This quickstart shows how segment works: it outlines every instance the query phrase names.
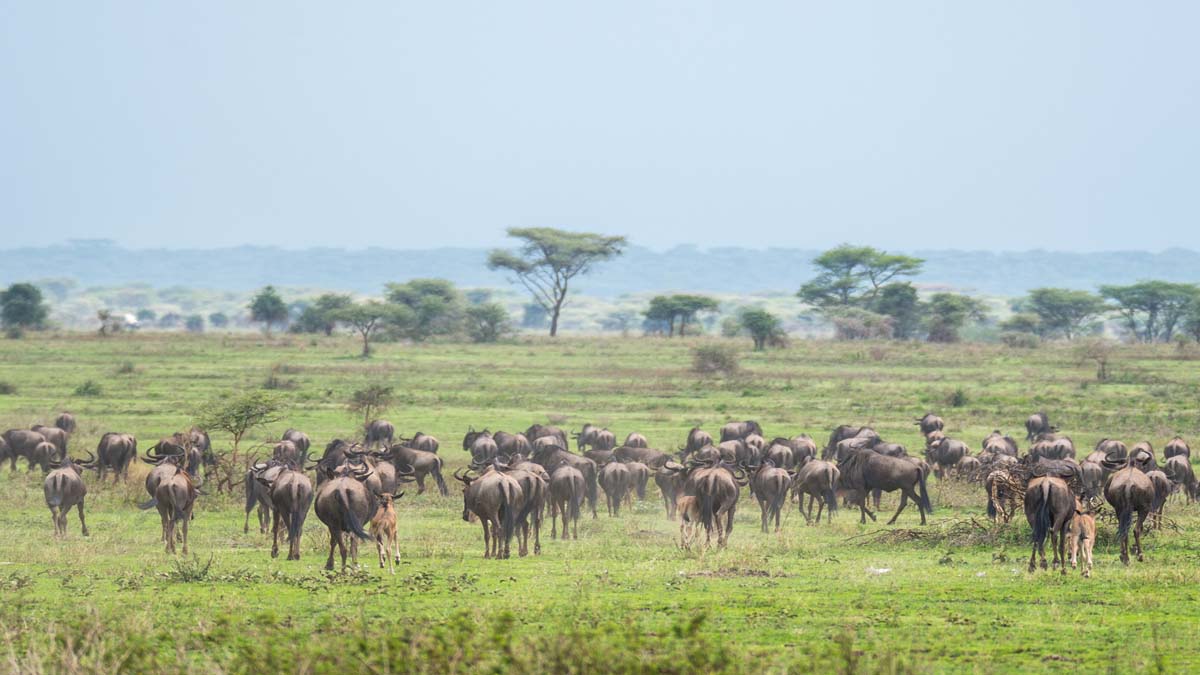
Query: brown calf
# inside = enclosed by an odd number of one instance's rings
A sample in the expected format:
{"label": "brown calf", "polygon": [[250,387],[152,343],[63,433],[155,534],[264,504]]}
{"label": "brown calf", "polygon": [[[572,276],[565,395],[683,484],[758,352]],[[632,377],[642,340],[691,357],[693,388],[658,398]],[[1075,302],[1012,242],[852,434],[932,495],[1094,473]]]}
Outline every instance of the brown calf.
{"label": "brown calf", "polygon": [[689,550],[698,537],[699,531],[702,525],[699,501],[696,496],[679,496],[676,503],[676,509],[680,517],[680,546]]}
{"label": "brown calf", "polygon": [[1089,578],[1092,567],[1092,551],[1095,540],[1095,516],[1085,506],[1080,499],[1076,498],[1075,514],[1068,527],[1068,539],[1070,550],[1070,562],[1073,569],[1077,567],[1078,553],[1082,546],[1084,564],[1082,573],[1085,578]]}
{"label": "brown calf", "polygon": [[394,562],[399,565],[400,559],[396,530],[396,514],[394,508],[394,500],[402,497],[404,493],[400,492],[394,496],[386,493],[379,495],[379,508],[370,521],[370,532],[376,543],[381,569],[386,566],[391,574],[395,574],[395,570],[391,560],[388,556],[388,552],[394,552]]}

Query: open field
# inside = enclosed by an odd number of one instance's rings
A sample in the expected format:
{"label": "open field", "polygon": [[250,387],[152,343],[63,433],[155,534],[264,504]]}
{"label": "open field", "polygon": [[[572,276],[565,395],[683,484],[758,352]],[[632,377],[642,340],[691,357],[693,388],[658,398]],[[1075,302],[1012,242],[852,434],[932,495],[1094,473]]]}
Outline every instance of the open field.
{"label": "open field", "polygon": [[[66,539],[55,541],[38,476],[24,473],[0,469],[0,670],[105,672],[478,671],[487,668],[516,671],[1122,672],[1190,670],[1200,662],[1200,507],[1173,496],[1166,513],[1178,528],[1148,535],[1146,564],[1119,565],[1110,523],[1102,523],[1093,578],[1026,572],[1028,527],[1022,522],[1002,531],[973,530],[962,521],[986,523],[982,487],[930,482],[936,513],[921,537],[882,541],[873,536],[891,529],[919,529],[916,510],[906,510],[895,528],[858,524],[858,513],[839,512],[832,526],[808,527],[792,506],[778,535],[758,532],[758,508],[744,491],[729,548],[698,553],[679,550],[656,490],[622,517],[581,520],[579,541],[552,542],[544,529],[542,556],[484,561],[479,526],[461,522],[461,491],[453,484],[449,498],[409,491],[398,504],[403,562],[394,578],[379,571],[373,547],[361,546],[361,572],[327,575],[324,527],[310,516],[302,561],[271,560],[267,536],[243,533],[240,496],[201,496],[192,530],[193,560],[175,561],[161,551],[157,513],[137,511],[142,482],[100,487],[89,473],[89,538],[82,538],[73,512]],[[359,423],[344,407],[350,392],[373,382],[394,385],[398,402],[384,415],[406,436],[419,429],[438,437],[450,468],[466,464],[459,443],[469,425],[517,431],[538,420],[576,429],[585,422],[646,434],[654,448],[676,449],[693,424],[714,431],[726,420],[757,419],[771,436],[809,432],[822,443],[837,423],[873,424],[885,438],[918,448],[914,418],[931,409],[946,418],[948,434],[977,446],[994,427],[1018,435],[1026,415],[1043,408],[1085,454],[1103,436],[1162,444],[1172,435],[1200,436],[1200,362],[1170,346],[1122,347],[1113,355],[1110,382],[1096,383],[1094,365],[1080,364],[1068,346],[1015,351],[1001,346],[799,341],[786,350],[754,354],[741,340],[743,375],[726,379],[701,378],[689,372],[691,341],[655,339],[539,339],[504,345],[383,345],[365,362],[352,339],[137,335],[109,339],[66,335],[0,341],[0,379],[17,390],[0,398],[0,428],[24,427],[70,409],[81,422],[72,447],[93,449],[104,430],[133,432],[142,446],[189,425],[199,403],[237,388],[260,387],[273,373],[291,407],[286,422],[262,431],[254,441],[274,439],[289,425],[305,430],[321,448],[332,437],[353,435]],[[101,384],[99,397],[72,394],[86,379]],[[895,507],[897,496],[887,495],[881,524]]]}

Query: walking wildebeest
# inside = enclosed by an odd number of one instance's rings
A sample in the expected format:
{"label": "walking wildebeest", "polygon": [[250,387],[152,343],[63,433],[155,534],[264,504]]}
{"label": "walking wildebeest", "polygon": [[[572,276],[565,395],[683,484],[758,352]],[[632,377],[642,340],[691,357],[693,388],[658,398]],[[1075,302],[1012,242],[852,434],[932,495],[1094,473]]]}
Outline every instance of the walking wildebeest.
{"label": "walking wildebeest", "polygon": [[640,462],[652,469],[658,469],[672,459],[671,455],[656,449],[626,445],[615,449],[612,455],[615,459],[624,462],[629,462],[633,461]]}
{"label": "walking wildebeest", "polygon": [[680,449],[680,458],[686,460],[692,454],[706,447],[713,445],[714,440],[712,436],[698,427],[693,427],[688,434],[686,443],[684,447]]}
{"label": "walking wildebeest", "polygon": [[75,432],[76,428],[76,419],[71,413],[63,411],[55,420],[54,425],[59,429],[70,434]]}
{"label": "walking wildebeest", "polygon": [[1049,422],[1048,417],[1044,412],[1039,412],[1029,416],[1025,423],[1025,427],[1027,431],[1026,441],[1032,441],[1038,436],[1056,432],[1057,428],[1052,426]]}
{"label": "walking wildebeest", "polygon": [[464,435],[463,450],[470,453],[473,463],[489,463],[500,451],[494,438],[488,430],[476,431],[472,428]]}
{"label": "walking wildebeest", "polygon": [[1024,507],[1027,519],[1032,529],[1032,550],[1028,568],[1030,573],[1036,570],[1036,560],[1039,554],[1042,569],[1047,569],[1045,550],[1045,540],[1049,534],[1053,552],[1053,563],[1055,567],[1062,566],[1062,574],[1066,574],[1066,548],[1067,536],[1066,529],[1074,515],[1075,499],[1066,482],[1062,478],[1052,475],[1036,476],[1030,481],[1026,490]]}
{"label": "walking wildebeest", "polygon": [[299,560],[303,527],[314,498],[312,482],[303,471],[290,467],[284,467],[272,477],[268,478],[265,473],[256,476],[256,481],[265,487],[273,516],[271,557],[277,557],[279,548],[279,537],[281,523],[286,529],[289,551],[287,560]]}
{"label": "walking wildebeest", "polygon": [[334,557],[335,549],[340,553],[343,573],[346,567],[347,549],[346,537],[350,538],[349,547],[352,561],[357,565],[358,540],[368,540],[369,536],[362,527],[376,512],[378,502],[375,494],[364,483],[372,472],[366,467],[356,469],[348,464],[333,470],[332,476],[318,487],[315,496],[315,513],[329,531],[330,549],[325,569],[330,570],[334,569]]}
{"label": "walking wildebeest", "polygon": [[244,479],[245,498],[244,513],[244,525],[243,532],[248,534],[248,528],[250,513],[257,505],[257,515],[260,528],[260,534],[265,534],[272,519],[272,506],[270,498],[270,487],[279,473],[285,469],[287,463],[273,458],[271,461],[257,464],[247,469]]}
{"label": "walking wildebeest", "polygon": [[[831,462],[813,459],[802,466],[793,479],[794,492],[800,495],[799,507],[808,524],[819,523],[822,512],[827,512],[827,522],[831,524],[833,515],[836,510],[836,491],[840,473],[836,465]],[[812,509],[815,501],[819,505],[816,520],[812,519]],[[806,512],[804,505],[804,495],[810,496]]]}
{"label": "walking wildebeest", "polygon": [[406,443],[401,438],[401,443],[406,446],[419,450],[436,454],[440,446],[438,439],[422,432],[418,430]]}
{"label": "walking wildebeest", "polygon": [[689,549],[698,537],[699,529],[702,525],[702,520],[700,514],[700,505],[697,496],[678,496],[676,508],[680,515],[680,548]]}
{"label": "walking wildebeest", "polygon": [[391,446],[385,453],[376,453],[376,456],[387,459],[398,465],[406,465],[411,467],[418,487],[418,494],[425,493],[425,476],[432,476],[441,495],[448,496],[449,492],[441,472],[443,467],[443,460],[435,453],[397,444]]}
{"label": "walking wildebeest", "polygon": [[1187,503],[1189,504],[1197,500],[1200,495],[1200,487],[1187,455],[1176,454],[1167,459],[1162,470],[1171,481],[1183,489]]}
{"label": "walking wildebeest", "polygon": [[188,555],[188,531],[197,491],[191,475],[187,471],[179,469],[174,475],[164,478],[157,487],[154,501],[161,518],[163,531],[162,535],[166,543],[166,552],[176,554],[175,539],[176,527],[180,527],[182,535],[182,554]]}
{"label": "walking wildebeest", "polygon": [[53,468],[44,479],[43,484],[44,498],[52,517],[56,536],[64,536],[67,530],[67,516],[72,507],[76,507],[80,522],[83,537],[90,536],[85,520],[84,505],[87,488],[82,476],[83,469],[94,468],[95,456],[90,454],[89,460],[74,460],[67,456],[61,463],[57,461],[52,463]]}
{"label": "walking wildebeest", "polygon": [[7,446],[7,455],[10,462],[10,470],[16,471],[17,457],[24,458],[28,461],[28,470],[32,471],[35,465],[33,458],[34,449],[40,444],[48,440],[44,435],[36,431],[21,429],[11,429],[4,432],[2,437]]}
{"label": "walking wildebeest", "polygon": [[311,441],[307,434],[292,428],[288,428],[281,437],[281,441],[289,441],[293,443],[301,456],[307,453],[311,446]]}
{"label": "walking wildebeest", "polygon": [[645,436],[636,432],[630,432],[627,436],[623,444],[624,447],[631,448],[649,448],[648,442]]}
{"label": "walking wildebeest", "polygon": [[386,566],[391,574],[395,574],[395,570],[389,553],[394,553],[394,564],[400,564],[400,556],[396,528],[396,514],[394,508],[394,500],[401,498],[405,493],[401,492],[394,495],[386,493],[378,495],[379,507],[370,521],[370,532],[376,543],[381,570]]}
{"label": "walking wildebeest", "polygon": [[665,462],[655,473],[654,479],[661,493],[668,518],[674,520],[676,516],[677,499],[682,493],[684,467],[676,462]]}
{"label": "walking wildebeest", "polygon": [[552,538],[557,538],[556,529],[556,518],[561,515],[563,526],[562,530],[564,540],[568,535],[568,525],[572,527],[573,538],[578,539],[577,529],[580,512],[580,506],[585,496],[586,489],[583,474],[577,469],[566,464],[562,464],[551,473],[549,486],[552,523]]}
{"label": "walking wildebeest", "polygon": [[[1105,468],[1113,472],[1104,488],[1105,497],[1116,513],[1118,521],[1117,537],[1121,547],[1121,561],[1128,566],[1130,557],[1129,532],[1132,526],[1134,533],[1134,543],[1133,550],[1140,562],[1144,560],[1141,542],[1141,537],[1145,521],[1153,509],[1155,498],[1155,489],[1153,483],[1135,464],[1134,457],[1125,459],[1113,458],[1106,461]],[[1135,512],[1137,517],[1135,525],[1133,520]]]}
{"label": "walking wildebeest", "polygon": [[1164,459],[1168,459],[1175,456],[1182,456],[1190,459],[1190,448],[1183,438],[1176,436],[1164,446]]}
{"label": "walking wildebeest", "polygon": [[983,440],[981,446],[984,451],[989,451],[998,454],[1014,457],[1018,457],[1019,453],[1019,449],[1016,441],[1010,436],[1004,435],[998,430],[994,430],[990,435]]}
{"label": "walking wildebeest", "polygon": [[137,442],[135,437],[129,434],[108,432],[99,441],[96,452],[97,458],[98,480],[103,481],[107,470],[113,471],[114,482],[127,480],[129,467],[137,457]]}
{"label": "walking wildebeest", "polygon": [[1079,552],[1082,547],[1084,565],[1082,571],[1082,575],[1089,579],[1093,563],[1092,553],[1095,540],[1095,514],[1077,497],[1075,503],[1075,512],[1067,531],[1067,536],[1070,547],[1070,562],[1073,569],[1077,566]]}
{"label": "walking wildebeest", "polygon": [[787,496],[792,477],[785,469],[777,467],[769,460],[765,460],[756,467],[750,475],[750,484],[752,493],[759,504],[761,512],[761,528],[764,533],[769,532],[769,522],[773,517],[775,524],[775,532],[780,531],[781,512]]}
{"label": "walking wildebeest", "polygon": [[530,456],[530,460],[544,467],[548,472],[565,462],[580,471],[584,478],[587,491],[586,495],[594,519],[598,517],[597,511],[598,491],[598,472],[597,465],[593,460],[570,453],[561,447],[549,446],[544,446],[536,449]]}
{"label": "walking wildebeest", "polygon": [[928,412],[922,417],[917,419],[915,422],[923,436],[927,436],[934,431],[942,431],[944,428],[944,422],[942,418],[932,412]]}
{"label": "walking wildebeest", "polygon": [[866,506],[867,494],[876,489],[888,492],[901,490],[901,498],[899,508],[887,524],[893,524],[906,506],[910,498],[919,508],[922,526],[926,524],[926,513],[932,513],[933,509],[927,493],[925,475],[921,467],[905,458],[895,458],[881,455],[869,449],[856,450],[848,457],[837,464],[840,474],[839,486],[853,493],[852,503],[856,503],[860,508],[860,522],[865,524],[867,515],[874,521],[876,517]]}
{"label": "walking wildebeest", "polygon": [[510,554],[510,544],[523,503],[523,497],[518,480],[501,472],[489,469],[484,475],[473,478],[455,472],[454,477],[464,483],[464,508],[462,519],[469,523],[473,517],[478,517],[483,527],[485,548],[485,558],[508,558]]}
{"label": "walking wildebeest", "polygon": [[632,476],[628,468],[620,462],[609,462],[600,467],[598,481],[606,496],[606,502],[609,515],[613,517],[618,516],[621,502],[632,486]]}
{"label": "walking wildebeest", "polygon": [[364,445],[369,449],[373,448],[377,443],[385,447],[393,444],[395,433],[395,428],[391,423],[385,420],[376,419],[370,422],[365,429]]}

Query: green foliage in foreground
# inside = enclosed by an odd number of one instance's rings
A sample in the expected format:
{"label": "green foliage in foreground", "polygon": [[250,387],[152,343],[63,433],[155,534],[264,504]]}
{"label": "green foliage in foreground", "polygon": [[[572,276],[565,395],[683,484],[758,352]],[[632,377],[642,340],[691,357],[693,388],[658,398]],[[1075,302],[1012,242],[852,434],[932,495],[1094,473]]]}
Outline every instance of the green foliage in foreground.
{"label": "green foliage in foreground", "polygon": [[[781,534],[759,533],[757,508],[744,492],[729,549],[681,552],[654,490],[620,518],[583,519],[578,541],[551,541],[546,523],[542,556],[483,561],[480,527],[461,521],[461,499],[411,490],[398,504],[403,561],[394,577],[378,571],[372,546],[361,546],[362,570],[331,574],[322,571],[328,538],[314,515],[308,518],[301,562],[274,561],[251,513],[251,532],[242,534],[242,506],[235,497],[202,496],[191,531],[194,560],[163,554],[157,513],[137,511],[144,465],[128,485],[99,486],[89,472],[89,538],[80,537],[75,513],[67,537],[56,542],[37,476],[0,468],[0,670],[90,672],[784,672],[1181,672],[1195,668],[1200,637],[1200,508],[1173,499],[1166,511],[1176,528],[1147,536],[1147,562],[1124,568],[1117,562],[1112,523],[1101,522],[1093,579],[1025,571],[1028,530],[1022,522],[1000,532],[974,527],[984,508],[979,488],[935,481],[930,488],[937,510],[928,528],[918,528],[916,512],[902,514],[898,528],[858,524],[857,513],[839,512],[832,526],[808,527],[790,505]],[[795,342],[790,348],[756,353],[744,340],[543,340],[491,345],[382,345],[369,362],[354,357],[351,339],[138,336],[122,339],[37,336],[23,341],[0,341],[0,381],[14,383],[17,394],[0,397],[0,427],[27,426],[69,408],[80,420],[71,448],[92,448],[105,430],[129,431],[145,442],[190,425],[201,403],[260,385],[268,373],[285,373],[297,386],[279,393],[289,405],[287,418],[246,435],[243,448],[277,438],[288,425],[307,431],[318,447],[333,437],[360,434],[361,417],[345,408],[353,392],[377,383],[395,387],[389,418],[404,437],[418,430],[438,436],[450,470],[466,463],[458,444],[467,426],[513,429],[548,420],[571,430],[590,420],[622,434],[638,429],[658,448],[675,448],[693,423],[712,430],[729,419],[758,419],[770,434],[808,432],[821,439],[838,422],[872,423],[886,436],[916,447],[915,417],[932,408],[947,418],[947,432],[974,445],[995,427],[1015,433],[1029,411],[1043,409],[1085,449],[1104,436],[1155,441],[1200,429],[1200,362],[1168,345],[1118,348],[1109,358],[1110,379],[1096,383],[1094,366],[1053,345],[1029,351],[979,345]],[[693,347],[714,343],[741,350],[739,373],[715,379],[691,373]],[[100,396],[79,398],[71,392],[87,379],[102,384]],[[228,448],[232,439],[214,431],[215,448]]]}

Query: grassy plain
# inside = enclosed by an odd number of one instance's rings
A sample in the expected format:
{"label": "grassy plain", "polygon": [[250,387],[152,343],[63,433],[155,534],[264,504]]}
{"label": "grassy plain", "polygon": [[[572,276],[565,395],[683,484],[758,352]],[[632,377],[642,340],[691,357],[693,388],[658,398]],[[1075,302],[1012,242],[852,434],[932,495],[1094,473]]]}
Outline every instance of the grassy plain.
{"label": "grassy plain", "polygon": [[[328,575],[323,570],[326,536],[314,515],[308,522],[303,561],[271,560],[266,536],[243,533],[239,497],[203,496],[192,529],[193,559],[175,561],[161,550],[157,514],[133,506],[145,497],[140,482],[99,487],[91,473],[87,510],[92,537],[82,538],[73,513],[68,537],[55,541],[38,476],[2,468],[0,478],[0,670],[101,672],[596,671],[902,672],[1183,672],[1200,664],[1200,508],[1172,499],[1167,512],[1179,529],[1147,536],[1147,563],[1120,566],[1109,525],[1102,522],[1094,578],[1025,572],[1028,528],[1022,523],[998,533],[959,537],[964,519],[984,520],[981,487],[931,483],[937,513],[920,538],[885,542],[872,538],[887,528],[842,511],[831,526],[807,527],[792,507],[779,534],[758,532],[758,509],[744,492],[729,548],[696,553],[679,550],[655,490],[621,518],[584,519],[578,541],[551,541],[545,530],[542,556],[483,561],[480,528],[460,521],[461,495],[407,494],[399,505],[403,562],[394,578],[377,569],[373,548],[362,546],[362,571]],[[1043,408],[1084,449],[1104,436],[1154,442],[1156,449],[1176,431],[1193,437],[1200,428],[1200,361],[1171,347],[1124,347],[1114,355],[1106,384],[1066,346],[1015,351],[1001,346],[799,342],[784,350],[754,354],[743,344],[741,376],[705,379],[689,372],[691,341],[655,339],[532,339],[504,345],[382,345],[364,362],[352,340],[171,335],[117,336],[59,335],[0,341],[0,379],[17,390],[0,398],[0,428],[27,426],[69,409],[81,420],[73,447],[92,448],[104,430],[127,431],[147,444],[189,424],[199,403],[228,391],[261,386],[273,374],[291,406],[286,421],[259,433],[255,441],[274,439],[288,425],[307,431],[317,444],[354,434],[358,423],[343,407],[351,391],[373,382],[394,385],[398,400],[386,415],[405,436],[419,429],[439,437],[450,468],[466,463],[459,441],[468,426],[513,430],[547,419],[570,429],[590,421],[624,433],[641,430],[655,447],[674,449],[693,424],[714,430],[726,420],[755,418],[774,436],[808,431],[821,442],[836,423],[872,423],[887,439],[918,446],[913,418],[930,409],[946,417],[949,433],[975,446],[994,427],[1016,434],[1027,414]],[[86,379],[101,384],[98,397],[73,394]],[[918,528],[916,511],[905,511],[896,528]]]}

